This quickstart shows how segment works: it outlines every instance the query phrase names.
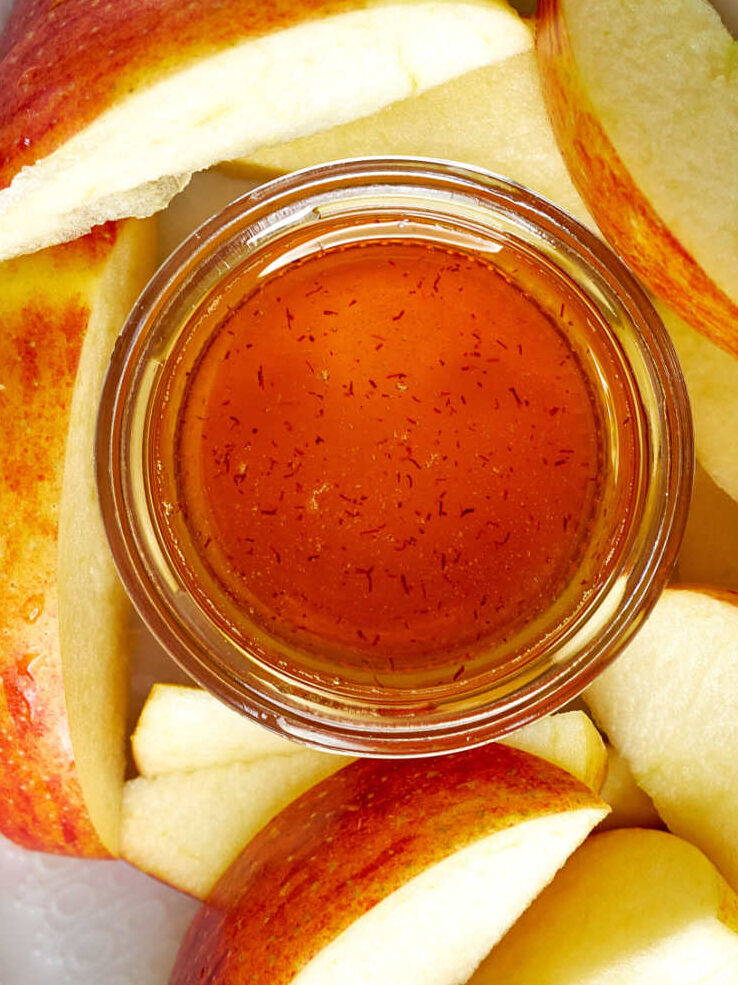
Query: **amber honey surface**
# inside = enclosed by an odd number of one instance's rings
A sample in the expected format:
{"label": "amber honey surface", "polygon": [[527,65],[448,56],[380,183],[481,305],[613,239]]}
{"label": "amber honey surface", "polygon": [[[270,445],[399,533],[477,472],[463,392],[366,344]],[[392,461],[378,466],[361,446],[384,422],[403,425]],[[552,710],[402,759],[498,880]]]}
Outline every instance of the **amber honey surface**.
{"label": "amber honey surface", "polygon": [[312,654],[340,650],[346,660],[383,669],[439,659],[450,652],[463,673],[463,652],[491,646],[544,610],[566,585],[580,560],[602,483],[602,426],[588,379],[566,336],[539,306],[486,259],[426,242],[397,240],[336,247],[293,264],[247,288],[239,302],[200,320],[202,349],[187,378],[176,414],[173,482],[176,502],[160,513],[165,531],[174,512],[188,529],[192,546],[172,546],[184,575],[202,565],[229,605],[271,636]]}

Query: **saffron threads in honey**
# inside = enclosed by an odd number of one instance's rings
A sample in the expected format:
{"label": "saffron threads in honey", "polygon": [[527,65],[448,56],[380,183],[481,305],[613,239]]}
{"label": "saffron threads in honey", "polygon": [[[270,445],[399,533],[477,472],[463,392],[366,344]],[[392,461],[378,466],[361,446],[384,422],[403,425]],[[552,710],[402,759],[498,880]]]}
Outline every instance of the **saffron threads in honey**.
{"label": "saffron threads in honey", "polygon": [[[176,503],[159,513],[163,529],[169,528],[172,509],[186,525],[199,560],[230,605],[268,636],[313,653],[341,652],[342,660],[384,669],[439,661],[444,653],[454,655],[456,674],[463,674],[463,653],[488,648],[543,611],[563,591],[581,559],[601,489],[602,421],[582,362],[555,321],[487,257],[411,239],[363,242],[319,252],[244,287],[241,299],[200,318],[201,351],[188,376],[176,414]],[[186,576],[190,562],[181,550],[180,564]]]}

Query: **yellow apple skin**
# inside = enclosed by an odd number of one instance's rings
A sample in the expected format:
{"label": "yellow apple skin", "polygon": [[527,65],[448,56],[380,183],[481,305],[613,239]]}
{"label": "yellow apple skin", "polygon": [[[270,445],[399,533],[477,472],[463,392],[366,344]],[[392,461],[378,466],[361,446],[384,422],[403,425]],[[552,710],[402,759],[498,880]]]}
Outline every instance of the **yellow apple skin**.
{"label": "yellow apple skin", "polygon": [[547,107],[557,140],[575,185],[604,235],[643,281],[686,321],[728,351],[738,356],[738,305],[718,286],[664,223],[634,179],[612,143],[585,91],[567,29],[563,0],[540,0],[538,7],[536,46]]}
{"label": "yellow apple skin", "polygon": [[420,872],[482,838],[526,820],[580,808],[603,807],[596,795],[573,777],[541,759],[496,743],[482,748],[446,757],[387,762],[372,760],[355,761],[310,790],[284,810],[261,831],[219,881],[186,934],[169,985],[246,985],[286,985],[315,955],[365,913]]}
{"label": "yellow apple skin", "polygon": [[0,833],[29,848],[74,855],[103,856],[108,854],[90,818],[80,782],[69,729],[59,631],[58,571],[59,513],[70,419],[77,369],[100,284],[130,225],[125,223],[100,226],[84,239],[0,265],[0,289],[3,297],[0,332],[0,559]]}
{"label": "yellow apple skin", "polygon": [[[0,511],[3,516],[0,625],[2,681],[0,696],[0,829],[8,837],[30,848],[49,848],[78,854],[105,854],[88,817],[75,774],[66,719],[57,628],[58,616],[56,585],[57,521],[69,410],[76,371],[89,314],[88,291],[114,245],[117,227],[107,226],[65,249],[54,249],[35,261],[10,261],[0,268],[1,281],[26,280],[30,289],[15,305],[5,304],[0,320],[0,364],[3,368],[0,414],[2,473],[0,477]],[[80,270],[79,284],[55,296],[49,286],[68,277],[71,268]]]}

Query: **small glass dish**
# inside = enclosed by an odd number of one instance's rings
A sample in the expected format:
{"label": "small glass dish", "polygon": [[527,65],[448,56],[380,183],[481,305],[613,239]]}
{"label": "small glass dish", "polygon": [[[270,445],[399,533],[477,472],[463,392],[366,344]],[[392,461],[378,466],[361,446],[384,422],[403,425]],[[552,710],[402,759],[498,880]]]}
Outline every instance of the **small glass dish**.
{"label": "small glass dish", "polygon": [[[680,367],[664,327],[631,272],[599,238],[549,202],[511,182],[481,170],[447,162],[401,158],[376,158],[332,163],[279,178],[238,199],[196,231],[160,268],[133,309],[116,347],[101,398],[97,435],[97,479],[105,525],[119,573],[135,606],[155,636],[183,669],[221,700],[284,736],[319,748],[360,755],[417,756],[453,751],[494,739],[572,700],[616,655],[642,623],[669,578],[686,521],[693,471],[693,441],[688,399]],[[198,363],[198,352],[183,356],[192,326],[232,288],[235,274],[252,289],[292,264],[336,248],[394,240],[428,244],[485,258],[536,302],[568,340],[592,387],[601,421],[601,484],[584,546],[562,588],[541,612],[465,655],[434,653],[431,674],[403,669],[366,673],[335,650],[305,652],[254,624],[214,587],[207,566],[188,561],[187,523],[179,540],[167,531],[157,477],[163,466],[154,449],[180,360],[183,381]],[[579,313],[572,322],[563,318],[564,307]],[[176,488],[176,455],[170,462]]]}

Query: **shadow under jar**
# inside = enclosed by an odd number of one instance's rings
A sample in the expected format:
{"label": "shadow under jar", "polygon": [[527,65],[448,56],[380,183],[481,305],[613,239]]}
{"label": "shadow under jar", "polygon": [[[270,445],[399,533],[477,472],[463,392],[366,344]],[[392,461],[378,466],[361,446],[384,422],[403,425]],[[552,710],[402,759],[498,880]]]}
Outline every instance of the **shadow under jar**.
{"label": "shadow under jar", "polygon": [[118,342],[102,396],[97,439],[98,482],[106,528],[122,579],[146,623],[181,666],[220,698],[276,731],[321,748],[385,756],[442,753],[487,741],[569,701],[609,662],[640,625],[669,577],[685,522],[692,475],[692,434],[685,384],[666,332],[634,277],[599,239],[547,201],[495,175],[445,162],[396,158],[339,162],[277,179],[235,202],[190,237],[159,270],[141,297]]}

